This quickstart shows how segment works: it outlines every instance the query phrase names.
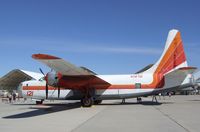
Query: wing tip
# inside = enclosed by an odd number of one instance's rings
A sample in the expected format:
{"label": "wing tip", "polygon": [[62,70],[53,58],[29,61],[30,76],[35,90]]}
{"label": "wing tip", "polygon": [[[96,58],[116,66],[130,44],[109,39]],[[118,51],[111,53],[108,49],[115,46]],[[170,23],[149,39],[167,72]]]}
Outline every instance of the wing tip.
{"label": "wing tip", "polygon": [[33,54],[32,57],[34,59],[41,59],[45,60],[56,59],[62,59],[51,55],[43,54]]}

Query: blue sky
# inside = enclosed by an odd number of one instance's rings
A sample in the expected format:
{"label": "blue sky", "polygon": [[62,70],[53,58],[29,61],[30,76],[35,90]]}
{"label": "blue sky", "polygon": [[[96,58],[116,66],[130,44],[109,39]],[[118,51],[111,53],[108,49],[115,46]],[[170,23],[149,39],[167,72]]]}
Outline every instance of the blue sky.
{"label": "blue sky", "polygon": [[40,67],[46,72],[49,70],[46,66],[32,59],[31,55],[35,53],[44,53],[57,56],[69,61],[78,66],[84,66],[100,74],[114,74],[133,73],[145,66],[156,61],[159,58],[164,46],[169,29],[175,28],[181,31],[183,41],[189,65],[193,66],[200,67],[199,58],[200,49],[199,45],[200,39],[200,2],[197,0],[150,0],[152,1],[144,0],[0,0],[0,57],[1,61],[0,68],[0,76],[2,76],[11,70],[18,68],[37,72]]}

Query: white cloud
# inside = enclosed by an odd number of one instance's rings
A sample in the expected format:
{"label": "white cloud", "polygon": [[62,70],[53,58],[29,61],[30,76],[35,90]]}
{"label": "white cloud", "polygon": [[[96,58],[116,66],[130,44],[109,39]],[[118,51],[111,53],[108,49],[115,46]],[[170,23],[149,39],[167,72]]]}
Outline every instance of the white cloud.
{"label": "white cloud", "polygon": [[20,40],[1,40],[0,42],[1,46],[5,46],[9,47],[12,46],[20,48],[29,48],[34,49],[41,52],[43,51],[46,52],[53,52],[51,51],[58,52],[66,52],[85,53],[114,53],[133,54],[161,54],[162,50],[163,49],[155,48],[144,47],[128,46],[119,46],[119,43],[116,47],[114,44],[87,44],[78,42],[71,42],[59,40],[60,41],[52,40],[51,41],[49,40],[44,39],[38,40],[27,40],[21,39],[23,40],[18,39]]}
{"label": "white cloud", "polygon": [[51,45],[49,46],[44,48],[44,50],[49,51],[65,52],[69,52],[84,53],[115,53],[133,54],[161,54],[162,50],[162,49],[155,48],[139,47],[117,47],[101,46],[84,45],[77,45],[67,46],[66,44],[66,47],[62,46],[63,47]]}
{"label": "white cloud", "polygon": [[112,48],[106,47],[108,48],[104,47],[101,49],[105,51],[105,52],[120,53],[129,53],[144,54],[160,54],[162,50],[160,49],[153,48],[141,47],[121,47],[115,48],[117,47]]}

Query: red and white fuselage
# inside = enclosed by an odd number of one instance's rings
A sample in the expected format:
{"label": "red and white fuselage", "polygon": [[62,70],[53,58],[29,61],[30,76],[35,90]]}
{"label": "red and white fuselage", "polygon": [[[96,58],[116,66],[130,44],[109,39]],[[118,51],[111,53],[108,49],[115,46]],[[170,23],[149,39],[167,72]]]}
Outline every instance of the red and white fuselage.
{"label": "red and white fuselage", "polygon": [[104,99],[109,99],[128,98],[145,96],[157,94],[161,92],[177,90],[192,85],[191,78],[190,74],[196,69],[192,67],[188,67],[185,54],[181,37],[179,31],[175,30],[171,30],[168,35],[168,36],[164,50],[160,58],[153,66],[146,70],[142,72],[136,74],[116,75],[96,75],[88,73],[84,71],[73,66],[72,64],[65,62],[61,59],[53,56],[41,54],[36,54],[32,57],[44,63],[56,71],[57,72],[51,73],[47,73],[46,80],[35,81],[27,81],[22,83],[21,86],[24,96],[41,99],[45,99],[45,95],[46,81],[47,81],[49,85],[48,99],[58,99],[58,93],[57,88],[60,87],[60,95],[59,99],[79,99],[83,98],[83,94],[85,89],[89,89],[94,98],[103,100]]}

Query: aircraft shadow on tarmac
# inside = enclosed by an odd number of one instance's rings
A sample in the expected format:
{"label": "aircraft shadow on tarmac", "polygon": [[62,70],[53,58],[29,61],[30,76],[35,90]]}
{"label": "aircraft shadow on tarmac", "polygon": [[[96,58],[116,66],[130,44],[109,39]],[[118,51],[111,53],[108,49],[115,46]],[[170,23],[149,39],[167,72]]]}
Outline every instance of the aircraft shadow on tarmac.
{"label": "aircraft shadow on tarmac", "polygon": [[189,100],[187,101],[199,102],[200,102],[200,100],[196,99],[194,100]]}
{"label": "aircraft shadow on tarmac", "polygon": [[[8,119],[13,119],[24,118],[28,118],[43,115],[49,114],[62,111],[73,109],[79,108],[81,107],[81,103],[80,102],[76,102],[76,103],[59,104],[61,103],[54,104],[50,104],[38,105],[33,106],[33,104],[12,104],[15,105],[28,105],[32,106],[27,109],[35,109],[32,111],[30,111],[22,113],[12,115],[3,117],[1,118]],[[112,106],[113,105],[145,105],[149,106],[156,105],[169,104],[173,102],[161,102],[163,103],[157,102],[147,101],[143,101],[139,103],[137,102],[127,102],[123,103],[123,104],[119,102],[111,103],[106,103],[98,104],[98,106],[103,106],[108,105]]]}
{"label": "aircraft shadow on tarmac", "polygon": [[122,103],[118,102],[114,103],[103,103],[98,105],[144,105],[149,106],[147,105],[152,106],[157,105],[168,104],[172,104],[172,102],[161,102],[163,103],[159,102],[145,101],[141,101],[143,102],[128,102]]}
{"label": "aircraft shadow on tarmac", "polygon": [[[3,117],[1,118],[7,119],[11,119],[26,118],[38,116],[52,113],[68,110],[73,109],[79,108],[81,107],[81,103],[70,103],[66,104],[52,104],[40,105],[32,107],[27,108],[30,109],[35,109],[35,110],[22,113],[12,115]],[[31,104],[27,104],[25,105],[29,105]],[[21,103],[20,105],[22,105]],[[48,107],[45,107],[46,106]]]}

